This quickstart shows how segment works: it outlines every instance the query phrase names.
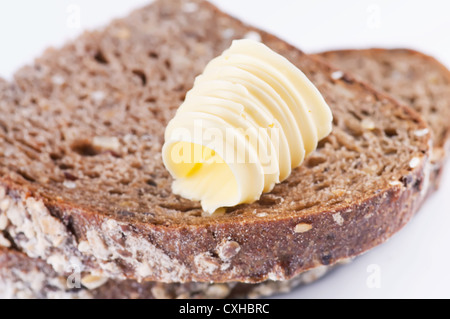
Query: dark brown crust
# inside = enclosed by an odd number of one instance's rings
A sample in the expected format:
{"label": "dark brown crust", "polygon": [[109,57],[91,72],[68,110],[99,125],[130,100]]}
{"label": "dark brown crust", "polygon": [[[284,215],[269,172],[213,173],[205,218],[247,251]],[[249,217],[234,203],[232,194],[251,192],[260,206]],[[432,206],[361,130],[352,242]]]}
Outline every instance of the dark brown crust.
{"label": "dark brown crust", "polygon": [[[403,227],[412,217],[421,201],[427,178],[425,174],[430,145],[423,145],[423,155],[420,159],[420,163],[403,176],[403,184],[389,185],[376,191],[374,195],[367,195],[364,199],[338,205],[333,211],[299,212],[248,218],[213,218],[200,224],[177,224],[161,225],[138,222],[129,223],[126,216],[111,216],[70,203],[60,202],[54,198],[45,198],[35,193],[26,184],[18,185],[5,178],[0,178],[0,186],[6,187],[6,195],[20,203],[32,198],[38,202],[43,202],[51,215],[63,225],[69,235],[63,248],[52,248],[52,253],[57,252],[68,257],[76,256],[89,269],[101,271],[98,260],[80,252],[76,245],[88,237],[87,232],[92,229],[104,230],[109,221],[113,221],[122,232],[140,239],[140,243],[150,246],[159,252],[153,258],[166,257],[168,262],[149,267],[151,272],[139,275],[136,269],[127,265],[124,258],[114,260],[117,266],[123,262],[123,266],[116,276],[166,282],[228,282],[232,281],[257,282],[268,280],[286,280],[314,267],[334,264],[341,260],[356,256],[382,243]],[[372,93],[376,98],[401,109],[411,121],[417,123],[417,128],[425,128],[426,125],[417,113],[392,99],[355,80],[352,76],[345,74],[345,82]],[[239,253],[229,260],[218,257],[217,248],[231,240],[239,244]],[[297,49],[266,33],[260,31],[265,42],[277,42],[282,50],[292,51],[302,55]],[[313,228],[305,233],[295,233],[295,226],[302,223],[310,224]],[[127,247],[120,237],[113,241],[126,254]],[[309,60],[324,69],[334,70],[314,57]],[[211,7],[218,16],[226,16],[210,4],[203,4]]]}

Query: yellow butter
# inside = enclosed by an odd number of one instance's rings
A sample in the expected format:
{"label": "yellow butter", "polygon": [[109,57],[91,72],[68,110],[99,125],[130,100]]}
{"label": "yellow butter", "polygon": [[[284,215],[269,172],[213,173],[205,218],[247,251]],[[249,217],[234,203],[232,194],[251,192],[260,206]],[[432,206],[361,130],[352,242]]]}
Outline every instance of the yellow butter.
{"label": "yellow butter", "polygon": [[163,162],[174,179],[172,187],[174,193],[191,200],[200,201],[203,209],[207,212],[212,213],[222,207],[229,207],[258,200],[262,193],[271,191],[276,184],[286,179],[290,174],[292,169],[300,165],[308,154],[316,149],[318,141],[327,136],[332,130],[332,113],[319,91],[302,72],[285,58],[273,51],[263,44],[252,40],[237,40],[220,56],[210,61],[201,75],[196,78],[194,86],[187,94],[184,102],[168,125],[165,132],[165,142],[162,152]]}

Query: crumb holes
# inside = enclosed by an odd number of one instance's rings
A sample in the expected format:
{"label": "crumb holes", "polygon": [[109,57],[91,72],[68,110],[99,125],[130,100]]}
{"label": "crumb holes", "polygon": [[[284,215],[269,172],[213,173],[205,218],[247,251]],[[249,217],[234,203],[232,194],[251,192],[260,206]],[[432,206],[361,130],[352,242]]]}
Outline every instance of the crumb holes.
{"label": "crumb holes", "polygon": [[132,73],[140,79],[143,86],[145,86],[147,83],[147,77],[145,73],[143,72],[145,71],[139,70],[133,70]]}
{"label": "crumb holes", "polygon": [[152,97],[148,98],[144,101],[147,103],[155,103],[156,102],[156,98],[155,97]]}
{"label": "crumb holes", "polygon": [[416,101],[416,97],[412,97],[408,99],[409,103],[413,105],[414,105]]}
{"label": "crumb holes", "polygon": [[174,90],[177,92],[181,92],[185,90],[185,86],[182,84],[181,84],[177,86]]}
{"label": "crumb holes", "polygon": [[383,174],[386,170],[387,169],[387,165],[385,165],[381,167],[377,172],[377,176],[382,176]]}
{"label": "crumb holes", "polygon": [[408,187],[413,181],[413,180],[412,176],[408,175],[404,176],[402,176],[399,180],[402,184],[403,182],[404,187]]}
{"label": "crumb holes", "polygon": [[339,122],[337,117],[335,116],[333,116],[333,120],[332,121],[333,125],[338,126]]}
{"label": "crumb holes", "polygon": [[258,202],[260,205],[265,206],[270,206],[277,205],[280,201],[279,199],[268,196],[263,195]]}
{"label": "crumb holes", "polygon": [[108,64],[109,62],[101,50],[100,50],[95,54],[94,58],[98,63],[103,64]]}
{"label": "crumb holes", "polygon": [[124,178],[119,181],[119,182],[121,185],[128,186],[132,181],[128,178]]}
{"label": "crumb holes", "polygon": [[0,129],[1,129],[5,132],[3,133],[8,133],[8,128],[5,123],[0,122]]}
{"label": "crumb holes", "polygon": [[397,154],[397,149],[392,147],[393,148],[390,148],[386,149],[384,153],[386,154],[384,155],[393,155]]}
{"label": "crumb holes", "polygon": [[384,131],[386,136],[389,137],[394,137],[398,135],[396,128],[386,128]]}
{"label": "crumb holes", "polygon": [[88,141],[84,140],[82,141],[77,141],[71,145],[71,148],[73,152],[77,153],[82,156],[95,156],[99,154],[98,150]]}
{"label": "crumb holes", "polygon": [[149,111],[152,113],[153,117],[157,118],[159,113],[158,111],[152,108],[149,108]]}
{"label": "crumb holes", "polygon": [[63,157],[63,155],[59,153],[50,153],[49,156],[52,161],[57,161],[62,159]]}
{"label": "crumb holes", "polygon": [[328,143],[332,143],[331,142],[328,137],[325,137],[325,138],[319,141],[318,144],[317,149],[321,149],[325,147],[324,146]]}
{"label": "crumb holes", "polygon": [[103,122],[103,125],[107,127],[110,127],[112,125],[111,121],[107,120]]}
{"label": "crumb holes", "polygon": [[348,74],[344,74],[344,75],[341,79],[348,84],[353,84],[353,80],[354,79],[350,78]]}
{"label": "crumb holes", "polygon": [[72,164],[62,163],[59,165],[57,166],[62,170],[67,170],[74,169],[74,166]]}
{"label": "crumb holes", "polygon": [[372,116],[371,115],[371,113],[367,110],[363,109],[362,111],[361,109],[361,114],[365,116],[366,117]]}
{"label": "crumb holes", "polygon": [[68,172],[64,172],[64,177],[65,179],[70,181],[74,181],[79,180],[77,179],[79,178],[74,175]]}
{"label": "crumb holes", "polygon": [[164,74],[160,76],[160,81],[165,82],[167,79],[166,74],[165,76]]}
{"label": "crumb holes", "polygon": [[420,178],[418,178],[415,182],[413,186],[413,188],[414,188],[419,191],[421,190],[422,186],[422,179]]}
{"label": "crumb holes", "polygon": [[315,192],[316,191],[319,191],[327,188],[331,186],[330,185],[329,183],[325,183],[318,185],[314,187]]}
{"label": "crumb holes", "polygon": [[326,162],[326,158],[324,157],[316,157],[314,156],[309,158],[306,164],[308,168],[312,168],[317,166],[321,164]]}
{"label": "crumb holes", "polygon": [[158,59],[159,57],[159,55],[155,52],[152,51],[148,53],[148,56],[153,59]]}
{"label": "crumb holes", "polygon": [[111,189],[113,190],[109,190],[109,194],[114,195],[121,195],[125,194],[120,190],[118,189]]}
{"label": "crumb holes", "polygon": [[332,255],[330,254],[326,254],[322,256],[321,259],[322,264],[326,266],[331,264],[332,262]]}
{"label": "crumb holes", "polygon": [[95,179],[100,177],[100,174],[96,172],[85,172],[84,174],[91,179]]}
{"label": "crumb holes", "polygon": [[362,117],[360,116],[355,112],[351,110],[350,109],[349,114],[352,115],[356,120],[361,121],[362,121]]}
{"label": "crumb holes", "polygon": [[171,62],[169,60],[165,60],[164,63],[165,67],[169,70],[171,70]]}
{"label": "crumb holes", "polygon": [[36,182],[36,179],[26,172],[21,170],[16,172],[18,173],[18,174],[27,181],[32,182]]}
{"label": "crumb holes", "polygon": [[146,179],[146,184],[153,187],[157,187],[157,183],[152,179],[148,179],[147,181]]}

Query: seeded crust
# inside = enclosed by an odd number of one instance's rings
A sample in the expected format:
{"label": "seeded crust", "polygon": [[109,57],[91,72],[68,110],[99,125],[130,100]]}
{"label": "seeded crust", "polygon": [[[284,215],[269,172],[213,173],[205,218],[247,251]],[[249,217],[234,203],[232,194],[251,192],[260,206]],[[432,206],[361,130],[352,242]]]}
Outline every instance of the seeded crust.
{"label": "seeded crust", "polygon": [[[0,82],[0,148],[3,155],[0,160],[0,219],[4,219],[3,235],[13,246],[31,257],[46,260],[58,274],[75,265],[95,276],[171,283],[198,282],[261,282],[267,280],[287,280],[309,269],[331,265],[364,252],[388,239],[409,221],[427,191],[431,140],[429,134],[416,134],[428,128],[417,113],[346,74],[336,78],[334,68],[314,57],[310,57],[274,36],[250,27],[219,11],[207,2],[163,0],[139,10],[99,31],[89,32],[58,50],[48,49],[34,64],[18,71],[12,83]],[[334,128],[332,134],[321,142],[317,151],[285,181],[255,203],[231,208],[222,216],[203,216],[199,204],[176,196],[171,191],[172,180],[160,160],[164,129],[205,64],[229,46],[232,39],[259,36],[264,43],[299,67],[321,91],[334,113]]]}
{"label": "seeded crust", "polygon": [[419,112],[428,123],[433,135],[432,169],[430,191],[437,190],[442,174],[442,170],[450,152],[450,125],[448,120],[450,116],[450,71],[438,61],[432,57],[410,49],[376,49],[352,50],[342,50],[323,52],[318,55],[334,64],[335,66],[351,72],[362,80],[374,85],[378,89],[388,93],[395,98]]}
{"label": "seeded crust", "polygon": [[272,296],[276,294],[289,292],[293,288],[316,281],[331,270],[335,266],[322,266],[303,273],[289,280],[280,282],[268,281],[259,284],[229,283],[216,284],[212,283],[188,283],[180,284],[174,283],[138,282],[134,280],[115,280],[93,276],[88,274],[75,272],[64,274],[57,274],[52,267],[44,261],[37,259],[33,259],[20,252],[10,249],[0,249],[0,299],[7,299],[195,299],[254,298]]}

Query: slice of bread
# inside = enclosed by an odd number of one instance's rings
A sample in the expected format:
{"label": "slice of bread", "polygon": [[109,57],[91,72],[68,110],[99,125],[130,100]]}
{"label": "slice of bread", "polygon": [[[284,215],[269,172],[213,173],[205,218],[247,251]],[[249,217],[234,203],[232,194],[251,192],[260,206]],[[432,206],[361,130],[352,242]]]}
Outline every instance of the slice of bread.
{"label": "slice of bread", "polygon": [[[268,279],[286,280],[308,270],[358,255],[388,239],[409,221],[426,191],[430,134],[420,134],[428,127],[416,112],[321,61],[305,54],[276,37],[246,25],[202,1],[160,0],[98,31],[87,33],[60,49],[48,49],[34,64],[17,71],[13,83],[2,83],[0,105],[2,116],[0,123],[0,217],[5,221],[2,229],[14,246],[30,256],[46,260],[60,274],[72,265],[80,265],[83,271],[110,278],[149,280],[164,282],[260,282]],[[203,216],[199,204],[176,196],[171,191],[172,180],[161,161],[161,148],[165,126],[208,61],[228,47],[233,38],[260,37],[263,42],[298,66],[318,88],[332,109],[334,116],[333,133],[319,144],[319,148],[289,178],[253,204],[236,206],[220,216]]]}
{"label": "slice of bread", "polygon": [[377,89],[387,92],[400,101],[412,107],[421,114],[428,123],[433,135],[432,170],[430,191],[434,190],[438,187],[443,167],[450,151],[450,93],[450,73],[448,69],[434,58],[419,52],[407,49],[365,49],[363,50],[343,50],[323,52],[318,54],[338,67],[351,72],[362,80],[374,85]]}

